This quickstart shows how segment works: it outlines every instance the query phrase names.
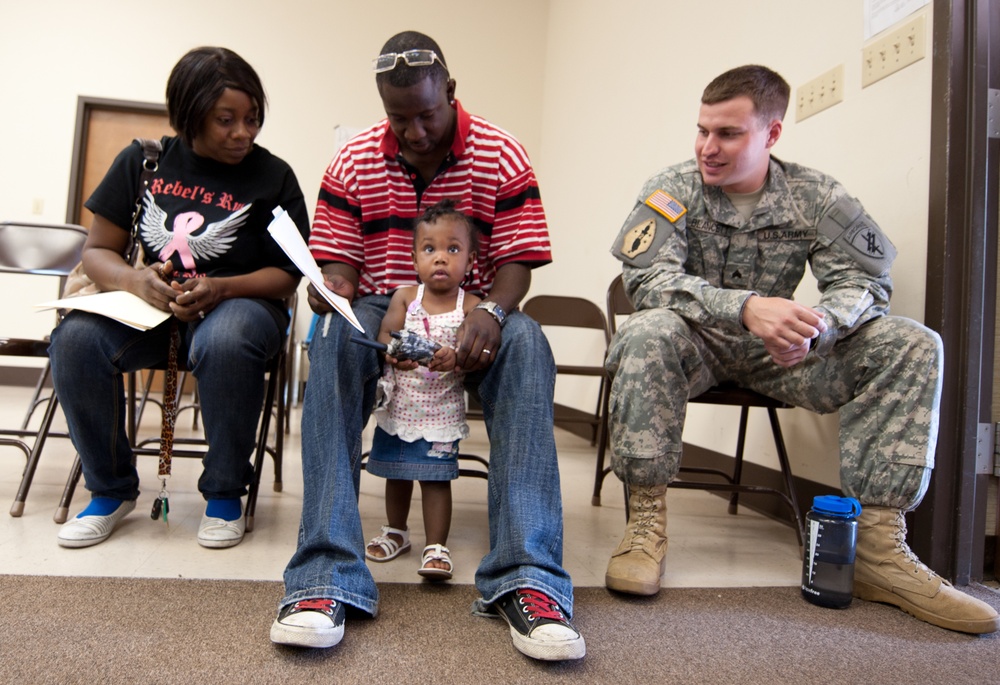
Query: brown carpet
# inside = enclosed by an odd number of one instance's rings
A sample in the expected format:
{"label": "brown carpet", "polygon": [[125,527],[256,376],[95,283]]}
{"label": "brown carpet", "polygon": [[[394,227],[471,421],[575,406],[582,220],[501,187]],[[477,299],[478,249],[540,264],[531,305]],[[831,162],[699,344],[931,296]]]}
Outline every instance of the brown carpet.
{"label": "brown carpet", "polygon": [[[924,624],[891,607],[857,601],[845,610],[822,609],[804,602],[796,588],[666,589],[653,599],[619,598],[598,587],[577,589],[576,623],[587,639],[588,654],[581,662],[541,664],[514,652],[504,622],[473,617],[468,610],[477,593],[471,585],[383,584],[382,611],[376,620],[348,617],[344,642],[330,650],[301,650],[272,645],[267,636],[283,586],[273,582],[23,576],[0,576],[0,683],[476,683],[735,683],[1000,683],[1000,635],[977,637],[949,632]],[[965,590],[1000,608],[1000,595],[980,585]]]}

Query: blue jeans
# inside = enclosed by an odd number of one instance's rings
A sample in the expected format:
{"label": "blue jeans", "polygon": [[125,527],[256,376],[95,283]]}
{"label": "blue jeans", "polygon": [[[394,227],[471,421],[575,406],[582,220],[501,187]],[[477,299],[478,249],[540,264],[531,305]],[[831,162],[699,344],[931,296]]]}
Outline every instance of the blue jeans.
{"label": "blue jeans", "polygon": [[[99,315],[72,310],[52,333],[49,351],[54,387],[66,417],[72,441],[81,458],[87,488],[94,495],[132,501],[139,495],[139,480],[125,428],[126,404],[122,374],[165,362],[168,354],[170,321],[148,331],[140,331]],[[198,488],[206,499],[233,498],[245,495],[253,474],[250,457],[256,446],[256,428],[264,399],[264,378],[267,361],[279,352],[284,332],[278,324],[269,305],[250,299],[225,300],[202,321],[179,325],[181,337],[180,353],[198,382],[199,398],[208,447]]]}
{"label": "blue jeans", "polygon": [[[488,497],[490,550],[477,569],[476,585],[486,605],[503,594],[518,588],[533,588],[549,594],[571,617],[573,605],[572,582],[562,566],[562,508],[553,426],[554,359],[539,326],[527,316],[513,311],[503,330],[503,342],[491,368],[467,377],[467,387],[481,398],[490,442]],[[284,573],[286,595],[281,601],[282,606],[306,599],[332,598],[374,615],[378,609],[378,591],[364,559],[365,544],[358,507],[362,431],[373,408],[380,367],[376,351],[349,341],[353,328],[338,314],[330,316],[328,332],[321,320],[310,345],[310,371],[305,395],[302,424],[303,503],[298,546]],[[352,306],[368,337],[375,338],[390,299],[384,296],[363,296]]]}

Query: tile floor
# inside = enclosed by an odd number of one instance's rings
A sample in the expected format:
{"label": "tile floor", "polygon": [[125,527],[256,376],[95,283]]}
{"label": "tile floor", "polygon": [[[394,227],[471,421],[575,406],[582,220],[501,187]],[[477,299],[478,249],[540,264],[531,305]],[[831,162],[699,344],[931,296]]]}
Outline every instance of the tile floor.
{"label": "tile floor", "polygon": [[[155,457],[140,457],[139,467],[144,489],[137,508],[105,543],[86,549],[65,549],[56,545],[57,524],[52,521],[74,454],[68,440],[52,438],[47,443],[21,518],[6,515],[20,482],[25,459],[16,448],[0,446],[0,573],[96,576],[279,580],[295,545],[301,504],[302,480],[299,458],[298,410],[293,410],[291,435],[286,436],[284,490],[274,493],[270,459],[265,468],[254,529],[237,548],[213,551],[199,546],[194,539],[204,505],[195,485],[201,468],[191,459],[176,459],[170,483],[171,508],[169,525],[150,519],[148,512],[158,488]],[[670,541],[664,587],[793,586],[799,583],[800,553],[793,529],[747,510],[730,517],[723,499],[700,491],[673,490],[668,497]],[[584,440],[557,429],[565,523],[564,564],[578,586],[602,586],[608,556],[620,539],[624,523],[624,508],[619,482],[611,475],[603,488],[603,507],[591,506],[595,450]],[[488,547],[486,482],[476,478],[460,478],[454,485],[454,514],[449,546],[456,564],[455,583],[472,583],[476,566]],[[374,535],[384,520],[383,481],[363,473],[360,504],[366,535]],[[416,571],[420,559],[416,551],[391,562],[371,565],[377,582],[422,582]],[[0,427],[19,426],[31,390],[26,388],[2,387],[0,398]],[[462,445],[465,452],[487,454],[484,425],[472,423],[473,435]],[[410,523],[415,551],[424,546],[417,488]],[[81,485],[69,513],[79,512],[88,495]],[[145,421],[157,433],[158,418]],[[191,426],[183,413],[178,423]]]}

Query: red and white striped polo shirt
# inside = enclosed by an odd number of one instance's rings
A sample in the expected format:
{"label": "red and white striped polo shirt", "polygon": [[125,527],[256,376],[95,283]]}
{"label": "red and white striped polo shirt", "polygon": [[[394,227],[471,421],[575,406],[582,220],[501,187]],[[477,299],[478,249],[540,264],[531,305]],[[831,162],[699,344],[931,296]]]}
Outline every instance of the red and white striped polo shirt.
{"label": "red and white striped polo shirt", "polygon": [[458,209],[471,217],[480,231],[480,247],[472,285],[466,284],[467,290],[489,292],[498,266],[516,261],[534,268],[551,262],[551,246],[537,182],[526,153],[516,138],[480,117],[467,114],[456,101],[457,127],[449,164],[428,185],[419,199],[409,172],[398,160],[399,146],[385,119],[346,142],[328,167],[321,184],[309,245],[317,263],[344,262],[360,272],[358,295],[389,293],[399,287],[417,283],[412,258],[412,232],[414,221],[427,208],[444,199],[453,199]]}

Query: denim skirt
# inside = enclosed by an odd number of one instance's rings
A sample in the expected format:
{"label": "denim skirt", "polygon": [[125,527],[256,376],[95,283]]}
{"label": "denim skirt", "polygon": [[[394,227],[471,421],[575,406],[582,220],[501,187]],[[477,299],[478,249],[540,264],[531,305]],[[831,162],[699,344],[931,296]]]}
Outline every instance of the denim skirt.
{"label": "denim skirt", "polygon": [[419,481],[443,481],[456,479],[459,475],[458,458],[458,447],[459,441],[434,443],[419,439],[414,442],[406,442],[395,435],[391,435],[376,426],[371,450],[366,467],[367,471],[374,475],[389,479]]}

